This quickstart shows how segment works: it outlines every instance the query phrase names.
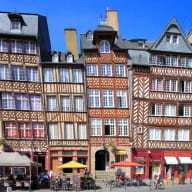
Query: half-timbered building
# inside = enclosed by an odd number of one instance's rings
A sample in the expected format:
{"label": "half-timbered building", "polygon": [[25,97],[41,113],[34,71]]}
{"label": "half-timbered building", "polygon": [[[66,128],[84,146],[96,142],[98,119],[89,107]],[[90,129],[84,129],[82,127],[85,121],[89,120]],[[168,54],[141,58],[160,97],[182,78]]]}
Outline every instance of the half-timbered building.
{"label": "half-timbered building", "polygon": [[50,51],[50,42],[46,17],[34,14],[20,14],[14,11],[10,13],[6,12],[1,12],[0,15],[0,106],[0,137],[3,138],[4,150],[7,151],[17,151],[28,156],[33,160],[42,163],[43,167],[47,167],[47,146],[48,148],[45,114],[43,106],[44,101],[43,98],[43,90],[41,73],[41,69],[39,63],[44,52]]}
{"label": "half-timbered building", "polygon": [[175,178],[178,178],[183,172],[188,179],[192,173],[191,159],[192,155],[191,151],[192,147],[191,142],[192,137],[191,135],[192,131],[191,128],[192,124],[191,119],[191,103],[192,99],[191,95],[192,89],[192,51],[191,46],[178,23],[176,19],[173,16],[155,43],[139,40],[132,42],[128,42],[129,46],[130,46],[129,53],[130,60],[128,62],[131,66],[130,74],[132,81],[131,87],[132,93],[132,105],[131,103],[132,114],[131,118],[132,122],[133,141],[132,156],[132,160],[142,163],[145,168],[136,169],[133,173],[141,174],[145,178],[153,178],[154,172],[160,172],[166,179],[168,170],[172,169]]}

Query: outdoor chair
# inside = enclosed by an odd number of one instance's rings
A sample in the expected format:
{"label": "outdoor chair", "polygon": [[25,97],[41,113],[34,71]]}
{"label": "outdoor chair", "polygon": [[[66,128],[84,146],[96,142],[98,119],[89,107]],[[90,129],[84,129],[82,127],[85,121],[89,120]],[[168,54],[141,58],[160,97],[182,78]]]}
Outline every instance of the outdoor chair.
{"label": "outdoor chair", "polygon": [[55,191],[57,189],[56,180],[52,179],[51,181],[50,179],[50,189],[51,191]]}
{"label": "outdoor chair", "polygon": [[23,187],[23,183],[20,181],[16,181],[16,189],[19,189]]}
{"label": "outdoor chair", "polygon": [[29,188],[30,186],[30,181],[24,181],[24,188]]}
{"label": "outdoor chair", "polygon": [[61,183],[62,183],[62,189],[67,190],[69,190],[71,188],[70,179],[68,177],[67,179],[63,179]]}

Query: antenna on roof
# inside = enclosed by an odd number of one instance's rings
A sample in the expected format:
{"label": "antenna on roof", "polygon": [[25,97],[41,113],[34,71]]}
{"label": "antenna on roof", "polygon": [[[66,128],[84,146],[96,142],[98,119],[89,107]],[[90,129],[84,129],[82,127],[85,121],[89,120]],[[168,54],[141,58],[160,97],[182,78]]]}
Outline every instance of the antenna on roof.
{"label": "antenna on roof", "polygon": [[184,29],[185,27],[184,31],[186,35],[187,35],[189,31],[188,26],[188,17],[186,16],[184,20]]}

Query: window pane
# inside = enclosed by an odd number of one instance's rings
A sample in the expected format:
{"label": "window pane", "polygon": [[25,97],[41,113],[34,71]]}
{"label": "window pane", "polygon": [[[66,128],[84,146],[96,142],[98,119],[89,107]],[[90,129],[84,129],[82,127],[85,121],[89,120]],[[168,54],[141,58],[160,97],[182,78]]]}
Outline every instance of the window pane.
{"label": "window pane", "polygon": [[105,135],[109,135],[110,136],[115,135],[115,120],[113,119],[104,119],[104,125],[105,131]]}
{"label": "window pane", "polygon": [[98,75],[97,64],[88,64],[87,67],[87,74],[88,76],[93,75],[97,76]]}
{"label": "window pane", "polygon": [[6,122],[5,125],[5,137],[14,137],[12,138],[17,137],[17,132],[16,123],[10,122]]}
{"label": "window pane", "polygon": [[0,40],[0,52],[8,52],[8,45],[6,40]]}
{"label": "window pane", "polygon": [[69,113],[70,109],[70,97],[68,96],[61,96],[61,111],[68,111]]}
{"label": "window pane", "polygon": [[13,66],[12,69],[12,74],[13,80],[25,80],[24,71],[23,67],[19,67]]}
{"label": "window pane", "polygon": [[89,103],[90,107],[100,107],[100,94],[99,90],[95,90],[91,89],[93,90],[89,90]]}
{"label": "window pane", "polygon": [[82,75],[82,70],[80,69],[73,69],[72,72],[73,79],[73,83],[82,83],[83,82]]}
{"label": "window pane", "polygon": [[122,64],[115,64],[115,76],[125,76],[125,66]]}
{"label": "window pane", "polygon": [[123,108],[127,107],[126,96],[126,90],[118,90],[116,91],[116,95],[117,99],[116,97],[117,103],[117,107],[122,108]]}
{"label": "window pane", "polygon": [[169,140],[174,141],[175,139],[175,130],[173,129],[165,129],[164,132],[164,140]]}
{"label": "window pane", "polygon": [[181,141],[189,141],[189,129],[178,129],[178,140]]}
{"label": "window pane", "polygon": [[176,105],[172,104],[165,104],[165,116],[176,116]]}
{"label": "window pane", "polygon": [[32,136],[32,128],[30,123],[20,123],[19,126],[19,134],[21,138],[31,138]]}
{"label": "window pane", "polygon": [[100,44],[100,52],[103,53],[109,53],[110,51],[110,45],[108,41],[104,40],[105,41],[101,41]]}
{"label": "window pane", "polygon": [[75,112],[83,112],[84,111],[83,108],[83,97],[81,96],[75,96],[74,99],[74,106]]}
{"label": "window pane", "polygon": [[5,109],[14,109],[15,108],[14,105],[14,99],[12,93],[2,93],[2,108]]}
{"label": "window pane", "polygon": [[44,124],[42,123],[33,123],[33,130],[34,138],[44,138],[45,137],[45,133]]}
{"label": "window pane", "polygon": [[152,140],[160,140],[161,138],[161,129],[157,128],[150,128],[149,131],[149,139]]}
{"label": "window pane", "polygon": [[91,131],[91,135],[94,136],[102,136],[102,123],[101,119],[97,118],[92,118],[90,119]]}
{"label": "window pane", "polygon": [[29,106],[28,99],[27,95],[21,94],[17,94],[15,95],[16,103],[16,109],[19,110],[29,110]]}
{"label": "window pane", "polygon": [[47,99],[47,110],[50,111],[56,111],[57,110],[56,101],[56,96],[48,96]]}
{"label": "window pane", "polygon": [[128,136],[128,119],[118,119],[118,128],[119,136]]}
{"label": "window pane", "polygon": [[58,128],[57,123],[51,123],[48,125],[49,129],[49,138],[52,139],[58,139]]}
{"label": "window pane", "polygon": [[114,107],[114,106],[113,91],[111,90],[103,90],[103,106],[106,107]]}
{"label": "window pane", "polygon": [[44,82],[53,82],[53,72],[51,68],[44,68],[43,70],[43,74]]}
{"label": "window pane", "polygon": [[37,68],[33,68],[27,67],[27,79],[28,81],[37,82],[39,81],[38,74],[38,69]]}
{"label": "window pane", "polygon": [[86,124],[81,124],[83,123],[79,124],[78,125],[78,139],[87,139],[87,135]]}
{"label": "window pane", "polygon": [[112,66],[109,64],[101,64],[101,74],[102,76],[109,75],[107,76],[112,76]]}
{"label": "window pane", "polygon": [[74,132],[73,123],[65,123],[65,138],[68,140],[74,139]]}
{"label": "window pane", "polygon": [[24,52],[27,54],[36,54],[36,43],[32,41],[25,41],[24,46]]}
{"label": "window pane", "polygon": [[60,82],[67,82],[65,83],[69,82],[69,70],[64,68],[60,68],[62,69],[59,69],[59,74]]}
{"label": "window pane", "polygon": [[30,104],[31,110],[39,111],[42,109],[41,105],[42,107],[41,100],[41,96],[39,95],[30,95]]}
{"label": "window pane", "polygon": [[14,53],[22,53],[23,52],[22,47],[22,43],[20,41],[14,40],[16,41],[11,41],[10,44],[11,52]]}

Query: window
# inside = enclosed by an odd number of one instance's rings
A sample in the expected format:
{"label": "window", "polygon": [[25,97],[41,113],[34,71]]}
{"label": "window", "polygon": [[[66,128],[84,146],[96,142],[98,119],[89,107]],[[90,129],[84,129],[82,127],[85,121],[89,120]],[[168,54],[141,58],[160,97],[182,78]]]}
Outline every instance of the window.
{"label": "window", "polygon": [[104,119],[104,124],[105,136],[111,136],[115,135],[115,120],[113,119]]}
{"label": "window", "polygon": [[116,95],[117,99],[116,97],[117,103],[117,107],[119,108],[123,108],[127,107],[126,96],[126,90],[118,90],[116,91]]}
{"label": "window", "polygon": [[69,112],[70,110],[70,105],[71,107],[70,102],[70,97],[68,96],[61,96],[61,111],[64,111]]}
{"label": "window", "polygon": [[166,56],[165,58],[166,66],[170,66],[171,64],[171,60],[170,56]]}
{"label": "window", "polygon": [[6,40],[2,40],[1,38],[0,43],[0,52],[8,52],[8,44]]}
{"label": "window", "polygon": [[163,91],[163,79],[152,79],[151,82],[151,90],[154,91]]}
{"label": "window", "polygon": [[185,67],[186,65],[186,58],[184,57],[180,57],[180,65],[181,67]]}
{"label": "window", "polygon": [[176,92],[177,90],[177,80],[174,80],[170,79],[172,80],[168,79],[170,80],[165,80],[165,90],[169,92]]}
{"label": "window", "polygon": [[189,141],[189,129],[178,129],[178,141]]}
{"label": "window", "polygon": [[14,102],[14,98],[12,94],[13,93],[2,93],[2,109],[15,109]]}
{"label": "window", "polygon": [[17,132],[16,123],[10,122],[5,122],[5,137],[13,137],[13,138],[17,137]]}
{"label": "window", "polygon": [[31,110],[35,111],[39,111],[42,109],[41,105],[42,107],[41,102],[41,96],[39,95],[30,95],[30,106]]}
{"label": "window", "polygon": [[113,91],[111,90],[103,90],[103,107],[114,107]]}
{"label": "window", "polygon": [[68,83],[69,81],[69,70],[66,68],[60,68],[59,71],[59,81],[62,82]]}
{"label": "window", "polygon": [[48,128],[49,126],[49,138],[52,139],[58,139],[58,127],[57,123],[49,123]]}
{"label": "window", "polygon": [[165,129],[164,130],[164,140],[173,141],[175,140],[175,129],[167,128]]}
{"label": "window", "polygon": [[32,128],[30,124],[31,123],[19,123],[19,136],[22,138],[31,138],[32,136]]}
{"label": "window", "polygon": [[159,66],[160,65],[165,65],[165,56],[158,56],[157,61]]}
{"label": "window", "polygon": [[81,96],[75,96],[74,99],[74,108],[75,112],[83,112],[84,111],[83,104],[83,97]]}
{"label": "window", "polygon": [[172,65],[174,66],[178,66],[178,57],[176,56],[172,56]]}
{"label": "window", "polygon": [[91,132],[91,136],[102,136],[102,122],[100,118],[91,118],[90,121]]}
{"label": "window", "polygon": [[56,101],[56,96],[48,96],[47,99],[47,110],[50,111],[56,111],[57,110]]}
{"label": "window", "polygon": [[151,63],[152,65],[156,65],[157,63],[157,56],[155,55],[151,55]]}
{"label": "window", "polygon": [[44,68],[43,70],[43,74],[44,82],[53,82],[53,69],[51,68]]}
{"label": "window", "polygon": [[36,54],[37,53],[36,48],[36,43],[33,41],[25,41],[24,44],[24,53],[29,54]]}
{"label": "window", "polygon": [[172,38],[172,42],[174,43],[178,43],[178,36],[177,35],[173,35]]}
{"label": "window", "polygon": [[177,35],[173,35],[170,34],[166,35],[166,42],[169,43],[178,43],[178,36]]}
{"label": "window", "polygon": [[112,68],[111,64],[101,64],[101,76],[106,76],[104,75],[111,76],[112,76]]}
{"label": "window", "polygon": [[90,89],[89,92],[89,106],[92,107],[100,107],[100,91],[98,90]]}
{"label": "window", "polygon": [[87,135],[86,124],[82,123],[81,123],[79,124],[78,125],[78,139],[87,139]]}
{"label": "window", "polygon": [[122,64],[115,64],[115,76],[123,76],[124,78],[125,74],[125,66]]}
{"label": "window", "polygon": [[5,65],[0,65],[0,80],[10,80],[10,76],[9,67]]}
{"label": "window", "polygon": [[42,123],[34,123],[32,124],[33,128],[33,132],[34,138],[44,138],[45,136],[45,131],[44,124]]}
{"label": "window", "polygon": [[174,104],[165,104],[164,108],[165,106],[165,114],[163,115],[168,116],[176,116],[176,105]]}
{"label": "window", "polygon": [[72,71],[73,83],[82,83],[83,82],[82,75],[82,70],[80,69],[72,69]]}
{"label": "window", "polygon": [[67,140],[71,140],[74,139],[74,132],[73,123],[65,123],[65,137]]}
{"label": "window", "polygon": [[167,43],[171,43],[171,35],[166,35],[166,41]]}
{"label": "window", "polygon": [[12,69],[12,76],[13,80],[15,80],[18,81],[16,80],[21,81],[25,80],[24,70],[23,67],[19,67],[13,66]]}
{"label": "window", "polygon": [[108,41],[104,40],[100,42],[100,53],[109,53],[110,51],[110,45]]}
{"label": "window", "polygon": [[181,80],[180,83],[180,91],[184,93],[188,93],[191,92],[191,81],[187,80]]}
{"label": "window", "polygon": [[86,67],[87,71],[87,75],[89,76],[92,75],[97,76],[98,74],[98,68],[97,64],[88,64]]}
{"label": "window", "polygon": [[21,23],[19,19],[12,19],[11,24],[11,30],[17,30],[15,31],[20,30],[21,30]]}
{"label": "window", "polygon": [[27,80],[33,82],[38,82],[39,81],[38,72],[38,68],[34,68],[28,67],[26,68],[27,74]]}
{"label": "window", "polygon": [[187,104],[180,104],[179,107],[179,116],[189,117],[190,116],[191,106]]}
{"label": "window", "polygon": [[72,63],[73,61],[73,56],[71,52],[69,54],[68,52],[66,59],[67,63]]}
{"label": "window", "polygon": [[11,53],[23,53],[22,46],[22,42],[17,40],[12,40],[10,43]]}
{"label": "window", "polygon": [[16,109],[19,110],[29,110],[28,96],[23,94],[17,94],[15,95],[16,105]]}
{"label": "window", "polygon": [[150,106],[150,115],[158,116],[162,115],[162,104],[156,103],[151,103]]}
{"label": "window", "polygon": [[187,60],[187,67],[190,67],[191,69],[192,65],[192,57],[188,57]]}
{"label": "window", "polygon": [[128,119],[122,118],[123,119],[118,119],[118,130],[119,136],[128,136]]}
{"label": "window", "polygon": [[161,129],[159,128],[149,128],[149,140],[160,140],[161,138]]}

